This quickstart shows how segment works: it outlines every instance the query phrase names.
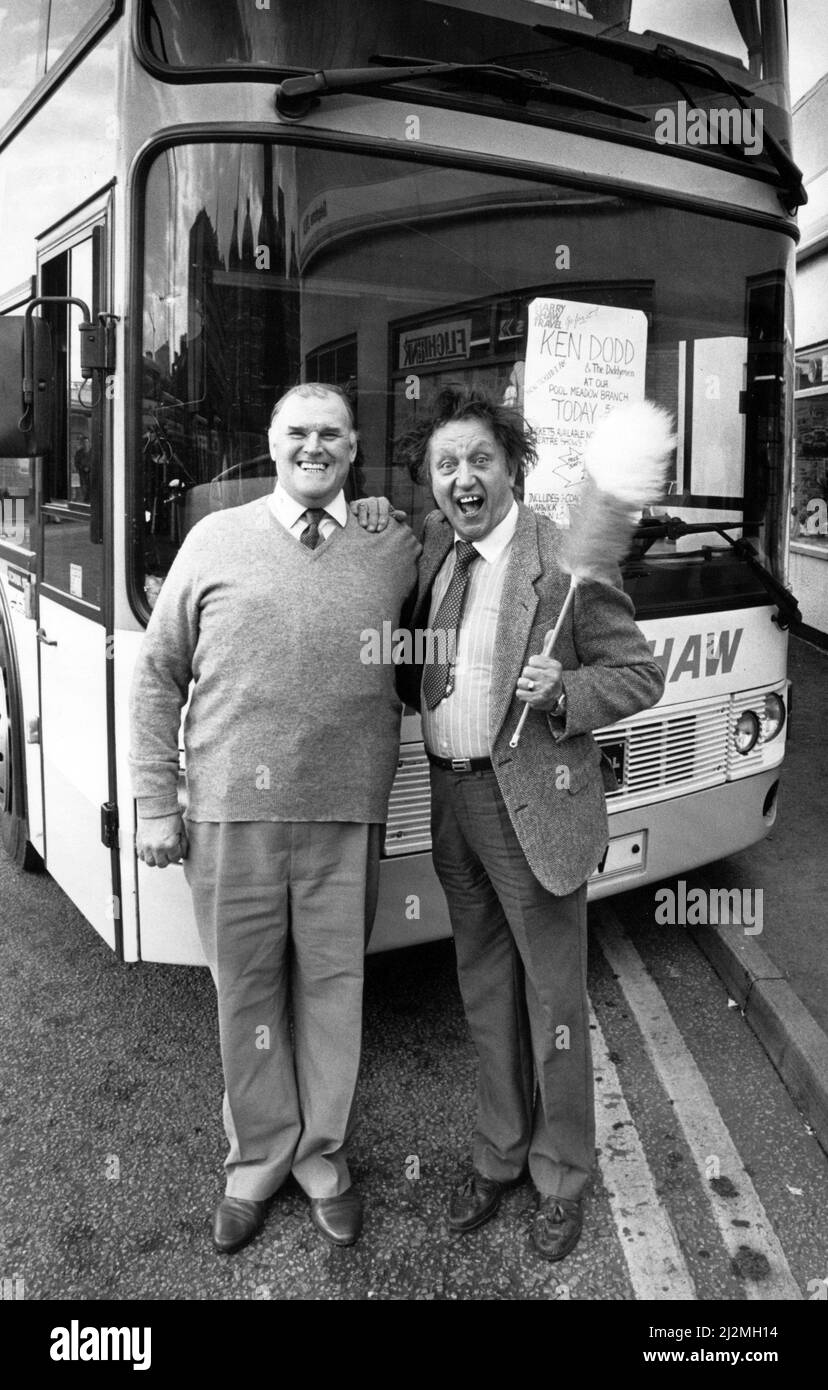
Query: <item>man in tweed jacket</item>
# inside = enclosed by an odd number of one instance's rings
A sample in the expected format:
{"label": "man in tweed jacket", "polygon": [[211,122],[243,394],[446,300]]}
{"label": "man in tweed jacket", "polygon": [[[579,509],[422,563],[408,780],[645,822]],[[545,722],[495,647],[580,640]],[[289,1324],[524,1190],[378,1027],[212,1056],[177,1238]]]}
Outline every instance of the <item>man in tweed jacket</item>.
{"label": "man in tweed jacket", "polygon": [[[448,389],[438,396],[434,413],[400,442],[400,454],[417,480],[429,483],[439,509],[426,519],[417,591],[407,618],[410,627],[435,633],[455,623],[454,665],[439,666],[440,643],[433,642],[434,664],[402,673],[402,694],[422,710],[424,738],[431,765],[433,851],[435,867],[447,897],[457,952],[459,982],[480,1065],[472,1170],[451,1196],[448,1224],[458,1233],[471,1230],[496,1213],[503,1190],[521,1178],[527,1166],[539,1196],[531,1237],[539,1253],[558,1261],[572,1250],[581,1232],[583,1195],[594,1161],[594,1113],[586,983],[586,881],[607,845],[608,827],[599,751],[591,732],[654,704],[663,692],[663,676],[634,620],[632,604],[619,585],[590,582],[580,586],[551,658],[540,656],[544,638],[560,612],[570,581],[558,564],[559,532],[552,522],[516,501],[513,489],[520,472],[534,461],[534,448],[519,416],[481,395]],[[517,750],[508,745],[525,705],[531,708]]]}

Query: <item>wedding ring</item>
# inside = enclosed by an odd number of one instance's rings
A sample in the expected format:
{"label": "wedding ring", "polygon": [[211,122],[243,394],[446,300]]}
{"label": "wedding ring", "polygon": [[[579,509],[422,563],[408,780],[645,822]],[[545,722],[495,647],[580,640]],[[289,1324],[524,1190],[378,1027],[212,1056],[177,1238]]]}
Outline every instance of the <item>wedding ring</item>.
{"label": "wedding ring", "polygon": [[527,680],[526,684],[526,688],[530,691],[534,691],[535,687],[535,683],[531,680]]}

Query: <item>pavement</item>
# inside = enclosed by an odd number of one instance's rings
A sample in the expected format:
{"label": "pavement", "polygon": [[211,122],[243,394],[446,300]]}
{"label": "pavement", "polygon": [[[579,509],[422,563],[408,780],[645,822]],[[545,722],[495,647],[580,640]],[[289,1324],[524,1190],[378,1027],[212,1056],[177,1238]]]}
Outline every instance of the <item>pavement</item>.
{"label": "pavement", "polygon": [[[0,1049],[4,1085],[0,1099],[0,1274],[26,1302],[332,1300],[623,1302],[626,1328],[631,1304],[683,1300],[740,1308],[745,1300],[822,1298],[828,1276],[828,1164],[760,1044],[684,928],[664,929],[653,920],[652,895],[613,900],[612,912],[624,921],[608,958],[602,927],[589,966],[598,1098],[598,1163],[582,1241],[562,1266],[535,1255],[528,1240],[534,1207],[528,1180],[507,1194],[498,1218],[467,1237],[453,1237],[446,1225],[446,1195],[469,1166],[477,1064],[462,1009],[450,940],[368,958],[361,1096],[350,1155],[352,1175],[367,1197],[365,1238],[349,1250],[327,1247],[309,1222],[307,1200],[290,1180],[273,1199],[262,1236],[230,1260],[213,1252],[208,1227],[222,1184],[221,1076],[213,986],[208,971],[179,966],[121,965],[47,875],[24,875],[0,859]],[[241,1347],[235,1326],[225,1345]]]}
{"label": "pavement", "polygon": [[791,635],[789,653],[789,677],[792,683],[792,714],[776,824],[767,838],[749,849],[705,867],[701,873],[687,876],[688,884],[764,890],[762,936],[748,937],[739,925],[688,929],[727,987],[825,1149],[828,1153],[828,846],[826,808],[828,773],[828,652]]}
{"label": "pavement", "polygon": [[[703,870],[711,884],[764,889],[763,933],[756,938],[708,927],[697,933],[660,927],[653,920],[653,886],[610,902],[628,933],[617,950],[642,955],[633,974],[607,959],[603,947],[590,953],[590,996],[606,1046],[600,1064],[607,1134],[583,1240],[563,1268],[534,1257],[527,1239],[533,1207],[528,1183],[508,1194],[501,1218],[467,1239],[453,1239],[445,1225],[445,1196],[468,1161],[477,1069],[456,985],[450,941],[368,959],[362,1112],[353,1145],[353,1175],[369,1197],[366,1236],[352,1251],[326,1248],[309,1223],[305,1198],[290,1182],[277,1194],[264,1236],[230,1261],[214,1255],[208,1221],[220,1191],[224,1144],[219,1118],[221,1087],[213,989],[207,970],[119,963],[47,875],[24,875],[0,859],[0,1049],[5,1077],[0,1105],[0,1274],[28,1300],[361,1299],[634,1301],[644,1299],[629,1248],[640,1229],[614,1206],[627,1200],[635,1134],[646,1157],[653,1191],[643,1210],[665,1207],[698,1301],[756,1298],[779,1260],[762,1262],[757,1244],[762,1230],[778,1234],[799,1298],[822,1299],[828,1278],[824,1157],[812,1134],[828,1149],[826,1125],[828,978],[822,908],[826,878],[823,807],[826,654],[794,639],[790,663],[796,707],[777,825],[763,843]],[[688,1088],[663,1025],[668,1014],[679,1030],[685,1071],[693,1062],[705,1080]],[[757,1217],[725,1209],[750,1194],[746,1174],[760,1202]],[[653,1017],[650,1000],[655,987],[664,999],[661,1014]],[[645,1255],[660,1269],[650,1241],[640,1240]],[[712,960],[725,985],[712,981],[705,956]]]}

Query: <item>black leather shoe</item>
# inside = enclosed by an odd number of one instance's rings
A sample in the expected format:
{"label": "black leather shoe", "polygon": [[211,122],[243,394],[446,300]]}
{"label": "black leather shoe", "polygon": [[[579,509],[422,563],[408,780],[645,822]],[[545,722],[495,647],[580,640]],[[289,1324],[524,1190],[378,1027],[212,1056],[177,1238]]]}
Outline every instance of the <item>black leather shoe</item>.
{"label": "black leather shoe", "polygon": [[220,1203],[215,1214],[213,1226],[213,1241],[216,1249],[221,1253],[230,1254],[241,1248],[254,1238],[263,1225],[267,1202],[225,1196]]}
{"label": "black leather shoe", "polygon": [[461,1233],[471,1231],[495,1215],[499,1207],[502,1196],[507,1187],[513,1185],[488,1178],[475,1169],[452,1194],[449,1207],[448,1224],[451,1230]]}
{"label": "black leather shoe", "polygon": [[540,1198],[538,1209],[533,1222],[531,1237],[535,1249],[548,1260],[555,1262],[562,1260],[574,1249],[581,1235],[583,1216],[583,1199],[568,1199],[548,1196]]}
{"label": "black leather shoe", "polygon": [[363,1216],[363,1202],[358,1194],[352,1186],[345,1193],[329,1198],[311,1198],[310,1215],[314,1224],[326,1239],[333,1244],[341,1246],[351,1245],[357,1240],[362,1230]]}

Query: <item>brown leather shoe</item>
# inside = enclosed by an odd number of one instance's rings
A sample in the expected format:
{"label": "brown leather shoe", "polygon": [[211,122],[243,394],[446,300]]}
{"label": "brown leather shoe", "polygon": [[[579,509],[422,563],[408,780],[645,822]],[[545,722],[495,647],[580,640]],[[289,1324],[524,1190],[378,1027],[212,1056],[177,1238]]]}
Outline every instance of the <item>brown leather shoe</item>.
{"label": "brown leather shoe", "polygon": [[568,1199],[548,1196],[540,1197],[538,1209],[533,1222],[531,1237],[535,1249],[548,1260],[555,1262],[562,1260],[574,1249],[581,1235],[583,1216],[583,1199]]}
{"label": "brown leather shoe", "polygon": [[362,1229],[363,1217],[363,1202],[358,1194],[352,1186],[345,1193],[329,1198],[312,1198],[310,1204],[310,1216],[314,1224],[326,1239],[335,1245],[344,1246],[353,1244],[358,1238]]}
{"label": "brown leather shoe", "polygon": [[213,1226],[213,1240],[215,1248],[221,1253],[230,1254],[241,1248],[252,1240],[264,1223],[267,1202],[225,1196],[216,1210]]}
{"label": "brown leather shoe", "polygon": [[452,1193],[449,1206],[448,1225],[452,1231],[463,1233],[473,1230],[495,1215],[499,1207],[502,1195],[507,1188],[513,1185],[488,1178],[476,1170],[472,1170],[463,1182]]}

